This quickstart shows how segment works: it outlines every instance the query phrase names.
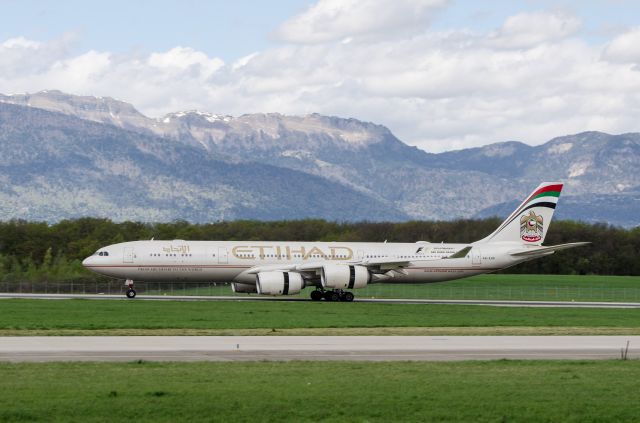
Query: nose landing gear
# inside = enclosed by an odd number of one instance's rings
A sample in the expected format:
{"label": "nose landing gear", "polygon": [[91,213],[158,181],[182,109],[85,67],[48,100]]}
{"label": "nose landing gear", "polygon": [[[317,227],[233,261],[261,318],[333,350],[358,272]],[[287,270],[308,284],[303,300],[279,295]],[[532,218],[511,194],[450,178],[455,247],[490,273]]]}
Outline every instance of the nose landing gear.
{"label": "nose landing gear", "polygon": [[134,284],[133,280],[129,279],[128,278],[125,282],[125,286],[129,287],[128,288],[126,292],[127,299],[128,298],[135,298],[136,294],[136,292],[133,288]]}

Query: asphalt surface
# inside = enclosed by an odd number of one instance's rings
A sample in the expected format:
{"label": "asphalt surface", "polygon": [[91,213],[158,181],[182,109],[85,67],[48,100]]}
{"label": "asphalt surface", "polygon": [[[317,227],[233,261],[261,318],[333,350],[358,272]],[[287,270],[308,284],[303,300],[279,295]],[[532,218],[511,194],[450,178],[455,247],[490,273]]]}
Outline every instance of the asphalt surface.
{"label": "asphalt surface", "polygon": [[[445,304],[478,305],[517,307],[559,307],[582,308],[640,308],[640,303],[634,302],[597,302],[541,301],[493,300],[443,300],[423,299],[355,298],[356,302],[412,304]],[[203,296],[149,295],[139,294],[134,300],[128,299],[123,295],[99,294],[42,294],[20,293],[0,293],[0,299],[13,298],[48,299],[81,299],[104,300],[116,300],[137,301],[141,300],[162,301],[292,301],[297,302],[310,300],[306,298],[294,297],[272,297],[252,295],[240,296]]]}
{"label": "asphalt surface", "polygon": [[0,361],[22,362],[77,361],[130,361],[137,360],[160,361],[251,361],[260,360],[275,361],[308,360],[387,361],[408,360],[448,361],[459,360],[532,359],[620,359],[626,353],[629,359],[640,359],[640,336],[288,336],[87,336],[45,337],[0,337]]}

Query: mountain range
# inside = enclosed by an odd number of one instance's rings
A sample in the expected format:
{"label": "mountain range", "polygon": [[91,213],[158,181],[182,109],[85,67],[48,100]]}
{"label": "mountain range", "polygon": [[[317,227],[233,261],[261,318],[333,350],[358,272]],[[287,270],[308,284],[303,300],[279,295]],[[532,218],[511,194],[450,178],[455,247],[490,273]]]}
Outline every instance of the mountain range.
{"label": "mountain range", "polygon": [[357,120],[318,115],[288,116],[275,113],[229,116],[197,111],[175,112],[159,118],[146,117],[130,104],[107,97],[76,96],[56,91],[45,91],[33,94],[0,95],[0,219],[20,218],[51,221],[89,215],[121,220],[163,221],[179,219],[200,222],[234,219],[281,219],[322,218],[332,220],[403,221],[466,218],[508,214],[519,200],[542,181],[556,180],[566,182],[557,217],[603,222],[630,227],[640,225],[640,133],[613,135],[597,132],[587,132],[555,138],[537,147],[514,141],[494,143],[482,147],[432,154],[403,143],[384,126]]}

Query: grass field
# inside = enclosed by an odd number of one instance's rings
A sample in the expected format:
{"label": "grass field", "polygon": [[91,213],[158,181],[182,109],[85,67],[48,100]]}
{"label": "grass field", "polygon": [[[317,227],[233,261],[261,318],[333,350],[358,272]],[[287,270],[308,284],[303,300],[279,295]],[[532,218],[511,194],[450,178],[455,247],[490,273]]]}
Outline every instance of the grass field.
{"label": "grass field", "polygon": [[[520,275],[489,274],[444,283],[422,284],[375,284],[353,292],[360,298],[418,298],[441,299],[494,299],[517,300],[574,301],[640,301],[640,277],[560,275]],[[169,290],[161,286],[150,286],[153,292],[161,294],[166,292],[187,295],[233,295],[229,286],[205,286],[183,289],[178,285]],[[310,290],[301,291],[300,296],[307,298]]]}
{"label": "grass field", "polygon": [[561,362],[557,361],[493,361],[489,362],[403,362],[366,363],[345,362],[235,363],[94,363],[0,364],[0,421],[37,421],[94,422],[102,421],[169,422],[231,421],[235,422],[276,421],[374,421],[378,422],[405,421],[516,422],[525,421],[586,422],[631,422],[640,419],[640,404],[637,400],[637,382],[640,378],[640,361]]}
{"label": "grass field", "polygon": [[497,299],[520,300],[573,301],[640,301],[640,277],[600,276],[556,275],[522,275],[489,274],[443,283],[400,286],[402,285],[383,284],[371,285],[364,289],[356,292],[358,296],[378,297],[449,299]]}
{"label": "grass field", "polygon": [[[450,282],[430,284],[377,284],[355,291],[356,296],[363,298],[419,298],[442,299],[495,299],[520,300],[583,301],[623,301],[640,302],[640,277],[556,275],[521,275],[489,274]],[[0,292],[29,292],[120,293],[124,294],[123,284],[119,280],[108,283],[89,283],[77,284],[52,282],[34,283],[0,282]],[[136,288],[140,294],[211,295],[234,295],[230,287],[226,285],[179,283],[181,282],[164,284],[152,283],[137,283]],[[299,295],[306,298],[309,294],[308,288]]]}
{"label": "grass field", "polygon": [[0,301],[0,335],[149,334],[272,334],[276,335],[357,334],[464,334],[640,334],[640,309],[550,308],[469,306],[463,305],[297,302],[259,301],[255,302],[235,301],[153,301],[117,300],[113,301],[4,299]]}

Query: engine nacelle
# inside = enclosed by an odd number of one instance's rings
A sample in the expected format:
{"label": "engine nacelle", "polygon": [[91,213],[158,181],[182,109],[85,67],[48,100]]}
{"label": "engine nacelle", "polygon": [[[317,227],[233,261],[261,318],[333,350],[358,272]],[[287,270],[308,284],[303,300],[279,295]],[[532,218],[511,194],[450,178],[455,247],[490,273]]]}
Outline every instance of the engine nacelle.
{"label": "engine nacelle", "polygon": [[296,272],[284,272],[273,271],[269,272],[261,272],[256,275],[256,284],[257,292],[262,295],[289,295],[298,294],[304,286],[304,281],[301,274]]}
{"label": "engine nacelle", "polygon": [[256,286],[256,284],[245,284],[235,282],[231,284],[233,292],[236,293],[256,293],[258,292]]}
{"label": "engine nacelle", "polygon": [[363,266],[353,265],[326,265],[321,268],[321,283],[323,288],[328,289],[349,289],[364,288],[370,281],[371,277],[367,268]]}

